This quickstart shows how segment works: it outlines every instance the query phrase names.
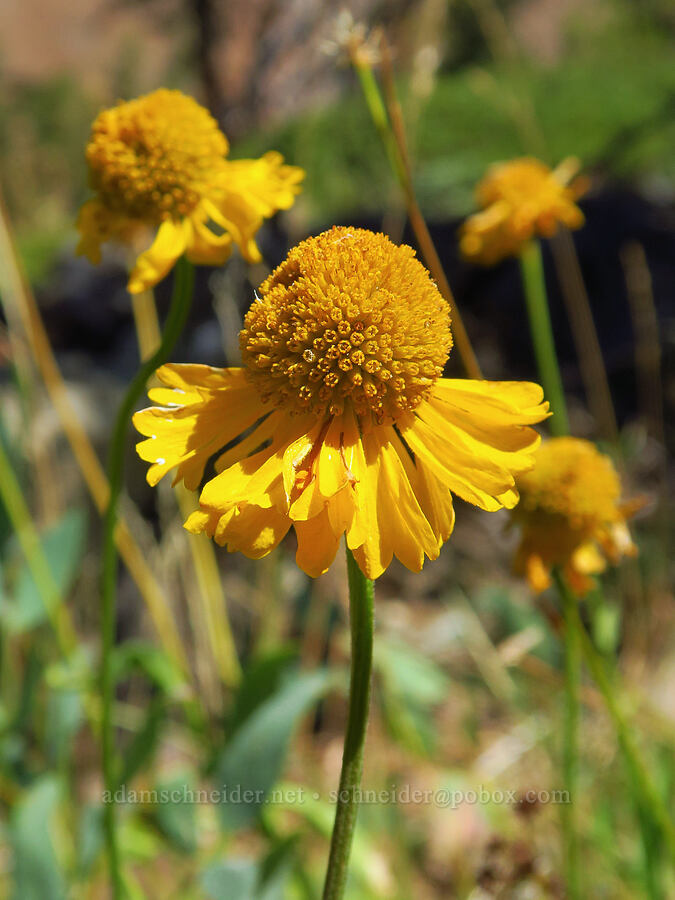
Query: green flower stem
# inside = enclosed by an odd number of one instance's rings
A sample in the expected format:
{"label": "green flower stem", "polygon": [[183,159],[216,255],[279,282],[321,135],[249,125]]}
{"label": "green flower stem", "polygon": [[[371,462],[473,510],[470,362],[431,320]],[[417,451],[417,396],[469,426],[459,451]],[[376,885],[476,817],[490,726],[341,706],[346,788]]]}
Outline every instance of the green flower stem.
{"label": "green flower stem", "polygon": [[370,65],[354,61],[353,64],[358,77],[371,117],[379,135],[389,159],[390,165],[400,185],[407,194],[410,190],[410,178],[404,161],[397,145],[390,123],[389,118],[373,69]]}
{"label": "green flower stem", "polygon": [[548,401],[554,414],[550,425],[552,433],[557,436],[569,434],[569,424],[563,386],[557,359],[547,297],[540,243],[534,240],[526,244],[519,257],[534,349],[540,378]]}
{"label": "green flower stem", "polygon": [[350,601],[351,664],[349,706],[337,805],[328,865],[322,900],[340,900],[343,896],[347,878],[349,858],[358,808],[364,749],[369,708],[372,665],[374,619],[374,583],[363,575],[351,551],[347,548],[347,559]]}
{"label": "green flower stem", "polygon": [[[565,854],[567,888],[570,900],[580,898],[580,874],[578,858],[578,840],[576,822],[576,804],[578,764],[578,729],[580,702],[581,657],[578,633],[574,625],[571,604],[576,604],[575,598],[570,595],[569,604],[563,596],[565,675],[565,699],[563,741],[563,779],[571,802],[562,806],[562,824]],[[550,423],[553,435],[560,436],[569,434],[569,424],[563,387],[556,352],[549,310],[540,244],[535,240],[526,243],[519,256],[532,339],[540,378],[553,413]]]}
{"label": "green flower stem", "polygon": [[561,806],[565,854],[566,878],[569,900],[578,900],[581,896],[576,819],[578,774],[578,734],[580,703],[579,697],[581,674],[581,650],[578,631],[575,625],[576,600],[568,590],[562,595],[564,624],[565,676],[565,700],[563,742],[563,778],[569,801]]}
{"label": "green flower stem", "polygon": [[634,789],[645,812],[662,835],[672,860],[675,864],[675,825],[662,798],[650,778],[648,770],[632,737],[631,731],[608,675],[604,661],[592,642],[581,620],[576,599],[560,572],[556,570],[554,574],[556,585],[574,628],[578,635],[582,655],[604,700],[606,707],[615,729],[626,767]]}
{"label": "green flower stem", "polygon": [[185,324],[192,299],[194,272],[192,265],[182,257],[175,265],[172,300],[161,343],[157,350],[139,369],[128,389],[117,414],[111,439],[108,462],[108,474],[110,493],[104,519],[103,538],[101,635],[102,641],[100,682],[102,702],[102,766],[108,801],[104,807],[104,828],[111,876],[112,898],[118,900],[123,896],[123,884],[116,830],[116,808],[112,798],[117,787],[112,712],[114,693],[112,658],[115,637],[117,553],[114,537],[117,523],[117,507],[122,488],[125,444],[129,420],[153,372],[167,359]]}

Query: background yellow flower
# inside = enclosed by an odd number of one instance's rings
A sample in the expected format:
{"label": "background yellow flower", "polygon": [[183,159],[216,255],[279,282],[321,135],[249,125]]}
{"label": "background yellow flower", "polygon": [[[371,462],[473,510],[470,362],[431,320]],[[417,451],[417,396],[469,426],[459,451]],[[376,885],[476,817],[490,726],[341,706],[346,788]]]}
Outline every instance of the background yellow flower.
{"label": "background yellow flower", "polygon": [[622,504],[620,479],[611,459],[586,440],[570,437],[561,437],[546,441],[536,453],[534,467],[516,478],[522,500],[513,513],[514,520],[521,527],[521,539],[514,565],[517,572],[526,575],[533,590],[540,592],[550,585],[552,567],[559,566],[563,569],[571,586],[582,595],[593,584],[589,576],[603,572],[608,562],[617,563],[622,555],[634,555],[636,551],[625,521],[641,504]]}
{"label": "background yellow flower", "polygon": [[100,262],[102,242],[113,241],[129,244],[135,251],[151,242],[137,258],[129,282],[129,290],[135,294],[159,282],[183,253],[195,264],[222,265],[236,243],[247,261],[259,261],[261,257],[254,238],[264,219],[292,205],[304,174],[300,168],[284,165],[282,155],[271,151],[259,159],[231,161],[227,159],[228,141],[206,109],[180,91],[162,89],[101,112],[94,123],[86,152],[90,184],[96,195],[82,207],[77,225],[81,236],[78,251],[95,263]]}
{"label": "background yellow flower", "polygon": [[460,249],[466,258],[488,265],[493,264],[508,256],[517,256],[523,246],[534,237],[551,237],[561,224],[571,229],[580,228],[585,220],[575,201],[587,190],[587,179],[579,177],[574,179],[580,163],[572,158],[566,159],[554,170],[535,158],[526,157],[492,166],[476,187],[476,198],[481,210],[468,218],[460,230]]}

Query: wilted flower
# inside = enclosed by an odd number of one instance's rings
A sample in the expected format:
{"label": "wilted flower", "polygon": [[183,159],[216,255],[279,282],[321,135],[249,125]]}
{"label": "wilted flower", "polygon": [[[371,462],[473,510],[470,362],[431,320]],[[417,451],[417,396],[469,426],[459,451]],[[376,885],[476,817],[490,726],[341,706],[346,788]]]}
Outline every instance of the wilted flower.
{"label": "wilted flower", "polygon": [[493,264],[508,256],[518,255],[525,244],[535,237],[551,237],[561,224],[573,230],[584,224],[584,215],[576,204],[576,200],[587,190],[587,179],[580,177],[574,178],[580,165],[577,159],[568,158],[553,170],[537,159],[527,157],[492,166],[476,187],[476,198],[481,211],[469,217],[460,230],[460,248],[466,258],[488,265]]}
{"label": "wilted flower", "polygon": [[81,237],[78,250],[94,263],[100,262],[102,243],[114,241],[130,245],[135,251],[151,244],[138,256],[129,281],[129,291],[137,293],[159,282],[183,253],[193,264],[223,264],[236,242],[247,261],[258,261],[261,257],[254,238],[264,219],[292,205],[304,174],[300,168],[284,165],[281,155],[273,151],[256,160],[227,160],[228,141],[206,109],[180,91],[162,89],[101,112],[94,122],[86,152],[90,183],[96,197],[83,205],[77,222]]}
{"label": "wilted flower", "polygon": [[370,32],[364,23],[356,21],[350,11],[343,8],[336,17],[332,39],[321,42],[322,49],[326,54],[337,57],[339,61],[351,63],[358,66],[371,67],[380,63],[381,55],[380,47],[381,33],[379,29],[374,29]]}
{"label": "wilted flower", "polygon": [[571,437],[548,439],[536,453],[534,469],[518,475],[516,483],[522,499],[512,515],[521,530],[521,541],[515,558],[515,571],[526,576],[532,589],[539,593],[550,585],[552,567],[560,566],[574,591],[582,596],[593,585],[590,576],[603,572],[608,562],[616,564],[623,555],[634,555],[636,551],[625,521],[641,505],[641,501],[625,504],[620,503],[621,486],[618,474],[611,460],[588,441]]}
{"label": "wilted flower", "polygon": [[202,489],[199,511],[188,517],[187,530],[207,533],[219,543],[254,558],[266,555],[293,526],[298,540],[297,563],[307,573],[316,577],[331,566],[343,533],[364,574],[376,579],[396,555],[411,570],[421,569],[425,555],[434,560],[455,525],[451,492],[488,511],[515,505],[518,499],[513,477],[530,467],[539,436],[528,426],[547,417],[542,388],[532,383],[474,381],[441,378],[452,343],[448,306],[411,248],[394,245],[385,235],[341,227],[301,242],[263,284],[247,315],[240,337],[244,368],[217,369],[195,365],[166,365],[156,373],[165,386],[150,391],[150,399],[159,405],[137,413],[133,422],[147,439],[136,446],[141,457],[151,463],[147,478],[153,486],[170,470],[191,489],[199,487],[208,458],[225,447],[215,462],[216,475]]}

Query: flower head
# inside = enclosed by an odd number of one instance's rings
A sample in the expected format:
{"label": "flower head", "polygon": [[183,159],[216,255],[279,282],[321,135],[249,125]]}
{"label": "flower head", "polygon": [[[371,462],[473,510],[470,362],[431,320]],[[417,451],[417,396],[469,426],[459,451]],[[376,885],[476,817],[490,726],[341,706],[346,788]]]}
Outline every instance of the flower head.
{"label": "flower head", "polygon": [[78,250],[96,264],[100,261],[101,244],[111,240],[136,247],[154,236],[151,246],[138,257],[129,282],[129,291],[140,292],[161,280],[184,252],[194,264],[222,264],[236,242],[245,258],[253,262],[261,259],[254,237],[264,218],[292,205],[304,173],[300,169],[283,164],[283,158],[274,151],[256,160],[228,161],[228,141],[210,114],[193,99],[176,90],[161,90],[101,112],[94,123],[86,152],[90,182],[96,197],[84,204],[77,223],[81,238]]}
{"label": "flower head", "polygon": [[165,365],[157,372],[164,386],[149,392],[156,405],[136,414],[134,424],[147,439],[136,446],[141,457],[151,463],[147,480],[153,485],[170,470],[191,489],[199,487],[209,457],[227,447],[215,461],[216,476],[206,483],[200,495],[200,509],[185,522],[189,531],[209,533],[219,543],[254,558],[267,554],[293,526],[298,540],[297,564],[316,577],[330,567],[343,533],[365,575],[377,578],[395,556],[409,568],[419,571],[426,556],[434,560],[455,525],[451,491],[485,510],[513,507],[518,499],[513,476],[530,468],[539,437],[529,426],[548,415],[539,385],[459,380],[440,377],[452,344],[448,307],[410,247],[397,247],[383,235],[359,229],[335,228],[298,245],[262,286],[247,316],[240,337],[244,368],[217,369],[191,365]]}
{"label": "flower head", "polygon": [[476,198],[481,211],[469,217],[460,230],[460,249],[467,258],[488,265],[493,264],[508,256],[517,255],[526,243],[536,236],[549,237],[553,235],[560,224],[575,230],[583,225],[584,217],[575,202],[587,189],[586,178],[574,178],[579,167],[579,161],[572,158],[567,159],[553,170],[535,158],[523,158],[492,166],[476,188]]}
{"label": "flower head", "polygon": [[599,452],[591,442],[571,437],[550,439],[537,451],[534,469],[518,475],[517,484],[522,499],[512,516],[521,529],[521,541],[515,560],[515,571],[526,576],[533,590],[540,592],[549,586],[551,569],[557,565],[563,569],[573,589],[580,594],[586,593],[592,583],[589,576],[603,572],[608,561],[616,564],[623,555],[633,555],[636,551],[626,525],[626,519],[640,504],[620,504],[621,486],[618,474],[610,458]]}
{"label": "flower head", "polygon": [[378,64],[381,59],[380,41],[382,36],[381,30],[376,28],[369,32],[365,24],[356,21],[349,10],[342,9],[337,16],[334,23],[334,31],[332,39],[322,41],[322,49],[326,54],[337,57],[339,62],[352,63],[357,66],[369,68]]}

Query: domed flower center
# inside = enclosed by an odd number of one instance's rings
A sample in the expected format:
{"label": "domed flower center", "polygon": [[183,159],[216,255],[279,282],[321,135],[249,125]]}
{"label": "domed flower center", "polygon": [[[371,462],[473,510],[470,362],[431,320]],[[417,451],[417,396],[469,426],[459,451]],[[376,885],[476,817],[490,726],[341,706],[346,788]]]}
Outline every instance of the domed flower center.
{"label": "domed flower center", "polygon": [[377,423],[394,420],[402,411],[414,409],[428,394],[435,380],[441,375],[452,344],[448,306],[411,247],[394,245],[386,236],[363,230],[338,227],[301,243],[262,285],[261,292],[247,314],[240,338],[243,359],[264,400],[300,412],[339,415],[348,403],[361,418],[371,417]]}
{"label": "domed flower center", "polygon": [[602,454],[589,442],[574,438],[558,438],[547,441],[537,452],[534,468],[517,478],[521,498],[516,516],[547,515],[565,519],[569,527],[575,530],[593,530],[598,526],[616,521],[618,514],[618,503],[621,491],[619,478],[610,458]]}
{"label": "domed flower center", "polygon": [[95,121],[86,151],[91,185],[108,209],[154,225],[170,217],[179,218],[189,214],[221,171],[228,144],[216,122],[203,107],[179,91],[159,90],[145,96],[101,112]]}

